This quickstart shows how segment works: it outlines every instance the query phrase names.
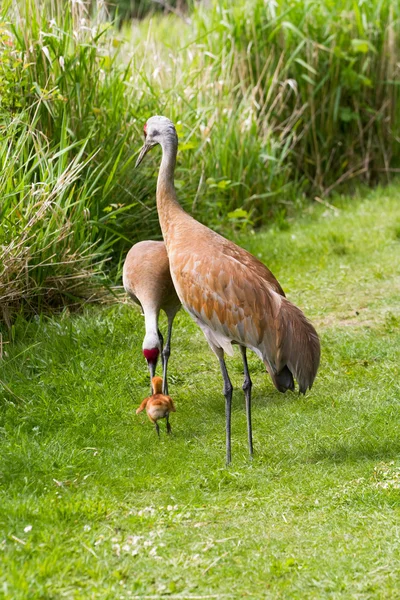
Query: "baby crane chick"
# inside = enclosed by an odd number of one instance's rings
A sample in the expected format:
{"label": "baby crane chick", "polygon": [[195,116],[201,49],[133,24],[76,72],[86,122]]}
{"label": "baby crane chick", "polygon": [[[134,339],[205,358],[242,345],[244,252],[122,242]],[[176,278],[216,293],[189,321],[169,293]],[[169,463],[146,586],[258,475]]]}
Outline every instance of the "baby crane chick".
{"label": "baby crane chick", "polygon": [[168,435],[171,431],[171,426],[169,422],[169,412],[176,412],[175,406],[171,397],[167,395],[162,394],[162,387],[163,381],[161,377],[156,376],[152,378],[153,395],[145,398],[137,409],[135,414],[140,414],[145,408],[150,421],[155,424],[155,426],[158,436],[160,436],[160,430],[157,421],[162,418],[166,418],[167,430]]}

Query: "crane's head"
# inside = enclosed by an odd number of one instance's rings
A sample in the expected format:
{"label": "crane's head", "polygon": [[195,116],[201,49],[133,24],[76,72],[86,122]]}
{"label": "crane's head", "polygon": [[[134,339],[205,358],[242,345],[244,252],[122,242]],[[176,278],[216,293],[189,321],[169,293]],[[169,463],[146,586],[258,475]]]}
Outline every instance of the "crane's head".
{"label": "crane's head", "polygon": [[150,330],[147,331],[143,341],[142,351],[145,358],[147,362],[148,367],[152,376],[154,376],[159,356],[162,350],[162,345],[159,333],[155,331]]}
{"label": "crane's head", "polygon": [[145,142],[141,150],[135,166],[137,168],[149,150],[158,144],[165,146],[172,141],[177,145],[177,133],[174,124],[168,118],[161,116],[153,116],[145,123],[144,130]]}
{"label": "crane's head", "polygon": [[162,350],[161,346],[161,342],[158,333],[152,331],[148,331],[145,336],[143,342],[143,346],[142,350],[145,357],[148,363],[149,364],[153,363],[155,366],[157,363],[158,357]]}

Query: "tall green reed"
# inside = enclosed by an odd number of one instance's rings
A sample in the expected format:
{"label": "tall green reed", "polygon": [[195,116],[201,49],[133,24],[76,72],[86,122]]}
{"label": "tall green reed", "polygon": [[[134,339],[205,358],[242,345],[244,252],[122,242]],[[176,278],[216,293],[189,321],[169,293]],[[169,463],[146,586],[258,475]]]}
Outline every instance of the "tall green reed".
{"label": "tall green reed", "polygon": [[134,206],[128,193],[121,193],[119,177],[133,159],[133,154],[124,151],[131,135],[123,99],[125,67],[114,65],[118,51],[113,45],[113,37],[108,35],[108,24],[91,20],[83,5],[73,5],[63,12],[58,5],[29,0],[22,5],[4,6],[0,24],[1,78],[0,128],[1,160],[0,187],[0,312],[8,325],[17,311],[35,312],[79,303],[102,295],[97,280],[115,245],[125,238],[117,217]]}
{"label": "tall green reed", "polygon": [[[398,167],[400,118],[398,110],[399,48],[399,6],[387,1],[366,3],[343,0],[337,3],[308,1],[268,3],[261,0],[231,1],[221,0],[209,6],[199,3],[192,12],[190,27],[172,17],[148,21],[128,32],[135,60],[132,71],[135,88],[142,89],[141,80],[145,81],[146,96],[156,98],[170,117],[182,120],[192,151],[185,154],[184,161],[187,171],[178,169],[178,179],[182,179],[182,197],[190,196],[199,217],[217,226],[223,217],[236,209],[246,209],[256,223],[265,223],[282,205],[309,196],[325,196],[337,188],[353,181],[373,184],[380,180],[388,180]],[[197,174],[196,185],[191,184],[186,173]],[[185,139],[181,149],[189,148]]]}
{"label": "tall green reed", "polygon": [[[399,146],[398,82],[399,78],[399,6],[386,0],[367,3],[348,0],[318,2],[245,0],[195,4],[184,20],[170,14],[127,23],[119,30],[110,23],[106,3],[60,3],[53,0],[27,0],[2,4],[0,26],[0,126],[3,172],[0,185],[2,251],[19,236],[24,239],[22,220],[18,230],[15,214],[31,215],[40,188],[49,196],[51,209],[41,212],[43,236],[37,235],[36,250],[26,253],[20,244],[21,260],[33,265],[29,299],[22,292],[24,271],[16,269],[22,290],[1,304],[37,310],[69,303],[68,293],[50,293],[47,277],[63,277],[64,261],[55,258],[67,249],[84,262],[69,263],[68,274],[84,272],[82,291],[102,265],[115,282],[128,247],[140,238],[161,237],[155,207],[155,187],[159,157],[155,151],[138,172],[133,169],[134,158],[141,145],[142,125],[151,114],[164,114],[176,122],[180,140],[175,184],[182,202],[196,217],[214,227],[260,225],[284,216],[289,207],[360,180],[370,184],[389,177],[398,168]],[[52,267],[44,267],[40,252],[57,236],[57,222],[63,243],[54,246]],[[3,291],[11,284],[2,271],[0,282]],[[15,230],[3,226],[11,218]],[[63,226],[71,227],[65,238]]]}

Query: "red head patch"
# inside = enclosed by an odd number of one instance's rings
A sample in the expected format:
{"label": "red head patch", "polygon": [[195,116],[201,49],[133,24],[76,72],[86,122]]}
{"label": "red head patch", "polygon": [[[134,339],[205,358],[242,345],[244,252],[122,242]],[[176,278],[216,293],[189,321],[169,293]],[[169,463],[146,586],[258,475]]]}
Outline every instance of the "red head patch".
{"label": "red head patch", "polygon": [[146,138],[147,134],[147,122],[144,126],[143,131],[144,131],[144,135]]}
{"label": "red head patch", "polygon": [[156,364],[159,354],[159,350],[158,348],[154,348],[152,349],[143,349],[143,354],[145,357],[148,363]]}

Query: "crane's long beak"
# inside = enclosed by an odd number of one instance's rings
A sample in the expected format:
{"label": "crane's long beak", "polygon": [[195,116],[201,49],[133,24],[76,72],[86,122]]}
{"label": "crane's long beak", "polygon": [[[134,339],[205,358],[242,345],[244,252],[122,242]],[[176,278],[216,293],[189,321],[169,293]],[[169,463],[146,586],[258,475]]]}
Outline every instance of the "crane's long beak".
{"label": "crane's long beak", "polygon": [[146,143],[146,141],[141,150],[135,165],[135,168],[137,168],[140,164],[142,161],[144,157],[151,148],[152,147],[151,144]]}

